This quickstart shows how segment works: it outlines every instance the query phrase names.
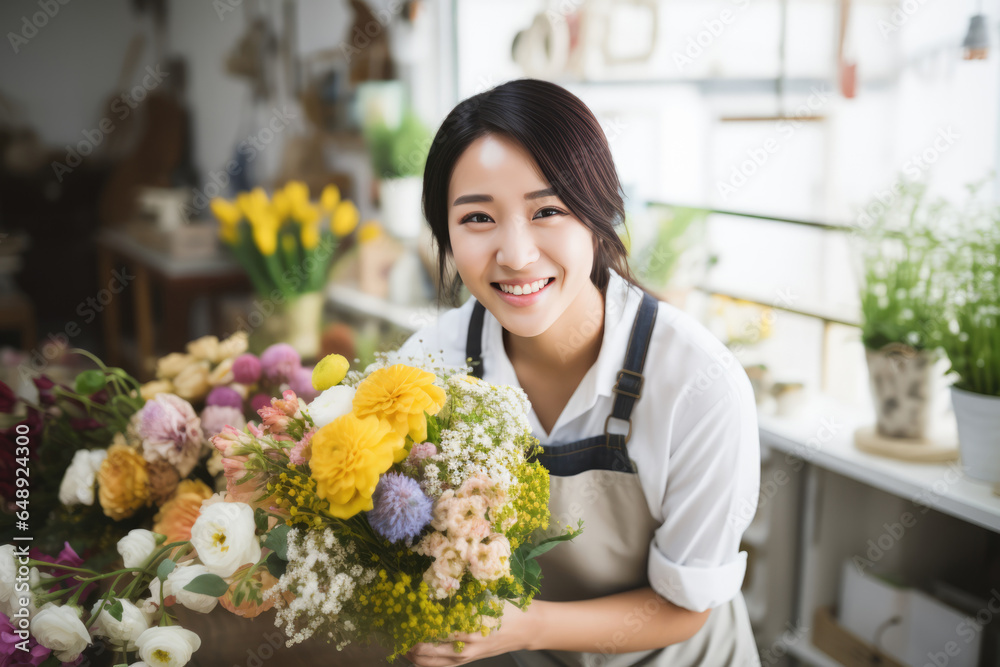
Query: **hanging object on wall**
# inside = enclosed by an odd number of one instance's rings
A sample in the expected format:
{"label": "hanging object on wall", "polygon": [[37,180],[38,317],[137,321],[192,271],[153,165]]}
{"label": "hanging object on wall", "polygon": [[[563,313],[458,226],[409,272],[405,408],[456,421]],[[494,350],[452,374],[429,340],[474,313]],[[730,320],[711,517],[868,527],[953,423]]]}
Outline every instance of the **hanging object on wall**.
{"label": "hanging object on wall", "polygon": [[850,10],[851,0],[841,0],[840,7],[841,11],[840,22],[840,39],[838,49],[838,71],[840,90],[844,98],[851,99],[856,96],[857,73],[857,63],[854,44],[853,33],[850,26]]}
{"label": "hanging object on wall", "polygon": [[966,60],[984,60],[988,57],[989,43],[989,35],[986,17],[982,12],[982,2],[980,2],[977,14],[971,17],[968,31],[963,42],[963,58]]}

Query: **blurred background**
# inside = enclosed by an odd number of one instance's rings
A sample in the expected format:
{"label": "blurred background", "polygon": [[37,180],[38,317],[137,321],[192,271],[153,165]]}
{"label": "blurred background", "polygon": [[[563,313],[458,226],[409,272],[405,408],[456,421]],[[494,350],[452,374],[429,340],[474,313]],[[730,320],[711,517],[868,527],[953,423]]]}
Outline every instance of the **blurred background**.
{"label": "blurred background", "polygon": [[0,332],[5,380],[14,388],[41,374],[75,373],[70,348],[81,347],[145,380],[170,380],[156,361],[201,337],[248,333],[251,351],[286,340],[307,360],[336,351],[363,365],[438,316],[436,256],[420,211],[420,184],[427,147],[442,119],[457,102],[511,79],[535,76],[562,84],[590,106],[605,128],[627,198],[627,234],[633,265],[644,285],[706,324],[747,371],[757,392],[763,459],[760,503],[744,545],[750,556],[744,588],[764,664],[1000,664],[1000,646],[993,617],[1000,606],[1000,498],[993,492],[1000,480],[1000,353],[997,255],[1000,135],[1000,0],[232,0],[194,1],[142,0],[11,0],[0,5],[6,44],[0,57]]}

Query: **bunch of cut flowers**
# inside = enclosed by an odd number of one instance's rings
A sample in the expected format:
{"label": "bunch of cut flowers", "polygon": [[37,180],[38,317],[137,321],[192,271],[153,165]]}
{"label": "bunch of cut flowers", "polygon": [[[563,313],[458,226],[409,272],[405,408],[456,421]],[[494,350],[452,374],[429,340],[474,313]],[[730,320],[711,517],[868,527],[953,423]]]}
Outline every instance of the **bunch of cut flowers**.
{"label": "bunch of cut flowers", "polygon": [[[232,612],[248,618],[274,606],[276,626],[283,629],[289,646],[315,636],[338,645],[376,642],[392,649],[389,661],[419,642],[442,641],[454,633],[489,632],[498,625],[505,600],[524,609],[539,590],[542,575],[535,558],[578,533],[580,525],[547,538],[549,474],[531,455],[539,448],[527,421],[528,400],[520,389],[489,384],[454,369],[426,370],[381,359],[362,372],[349,372],[345,358],[333,354],[317,364],[312,381],[320,396],[308,404],[289,389],[258,411],[260,419],[241,430],[230,426],[211,440],[222,456],[228,489],[202,502],[186,539],[171,540],[145,530],[131,536],[140,546],[119,545],[120,552],[132,554],[121,571],[62,575],[78,587],[100,580],[113,582],[89,613],[77,605],[77,593],[45,594],[44,583],[36,584],[32,633],[41,644],[70,659],[101,633],[126,658],[135,650],[147,664],[157,650],[159,664],[184,665],[201,642],[195,633],[179,627],[170,607],[179,604],[199,612],[210,611],[219,599]],[[58,612],[60,627],[74,628],[54,638],[50,630]],[[44,572],[49,565],[33,560],[28,565]]]}

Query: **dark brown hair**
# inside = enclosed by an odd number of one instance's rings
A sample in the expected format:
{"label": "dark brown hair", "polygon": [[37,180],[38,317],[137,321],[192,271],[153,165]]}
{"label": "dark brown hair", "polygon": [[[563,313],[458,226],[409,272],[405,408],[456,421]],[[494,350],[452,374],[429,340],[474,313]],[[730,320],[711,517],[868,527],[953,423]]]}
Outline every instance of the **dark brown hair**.
{"label": "dark brown hair", "polygon": [[471,143],[488,134],[500,135],[519,144],[531,155],[543,175],[562,201],[595,235],[598,244],[590,279],[604,294],[609,280],[608,268],[612,268],[629,282],[641,287],[627,264],[627,249],[614,228],[624,223],[625,214],[622,189],[604,132],[594,115],[580,99],[562,87],[547,81],[525,78],[510,81],[461,101],[447,116],[438,130],[428,153],[423,179],[423,210],[438,246],[440,300],[454,305],[461,282],[457,274],[450,285],[444,285],[447,262],[452,251],[448,228],[448,192],[453,169],[458,159]]}

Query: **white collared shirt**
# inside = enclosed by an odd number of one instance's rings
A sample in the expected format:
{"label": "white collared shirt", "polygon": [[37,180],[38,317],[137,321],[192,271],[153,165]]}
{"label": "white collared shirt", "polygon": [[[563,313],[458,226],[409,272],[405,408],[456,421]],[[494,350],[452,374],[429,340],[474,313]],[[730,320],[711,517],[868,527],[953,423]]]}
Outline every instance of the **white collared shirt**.
{"label": "white collared shirt", "polygon": [[[749,378],[728,348],[691,315],[661,300],[647,353],[641,397],[633,407],[629,457],[634,460],[651,515],[661,523],[649,548],[648,573],[650,584],[661,596],[682,607],[700,612],[729,601],[739,593],[745,575],[747,552],[739,550],[741,537],[756,512],[760,477],[760,450],[756,406]],[[544,432],[533,409],[528,417],[534,434],[543,445],[554,446],[601,434],[613,404],[612,388],[622,367],[631,330],[643,293],[612,270],[605,300],[605,324],[599,357],[583,378],[549,433]],[[399,361],[437,359],[448,365],[465,366],[468,328],[475,300],[471,297],[460,307],[444,312],[437,321],[412,335],[396,354]],[[484,317],[482,351],[486,382],[521,387],[504,347],[500,322],[487,310]]]}

